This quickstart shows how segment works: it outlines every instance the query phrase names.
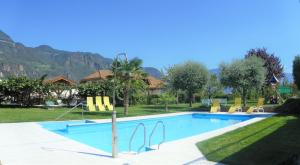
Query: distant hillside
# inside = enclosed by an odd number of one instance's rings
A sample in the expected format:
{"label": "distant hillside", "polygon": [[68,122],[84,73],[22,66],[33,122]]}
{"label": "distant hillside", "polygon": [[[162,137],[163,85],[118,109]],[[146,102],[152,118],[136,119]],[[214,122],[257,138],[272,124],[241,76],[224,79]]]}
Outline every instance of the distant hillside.
{"label": "distant hillside", "polygon": [[[98,69],[105,69],[109,68],[112,62],[112,59],[103,57],[102,55],[96,53],[84,52],[75,52],[59,50],[53,48],[47,45],[43,45],[36,47],[28,47],[20,43],[14,42],[8,35],[1,31],[0,32],[0,77],[6,77],[11,75],[15,75],[19,76],[22,75],[32,77],[39,77],[46,74],[50,77],[60,75],[62,74],[70,78],[75,80],[79,80]],[[154,68],[148,67],[144,70],[154,77],[159,77],[158,70]]]}
{"label": "distant hillside", "polygon": [[157,69],[152,67],[144,67],[144,71],[148,73],[148,74],[152,76],[160,79],[162,77],[162,73]]}

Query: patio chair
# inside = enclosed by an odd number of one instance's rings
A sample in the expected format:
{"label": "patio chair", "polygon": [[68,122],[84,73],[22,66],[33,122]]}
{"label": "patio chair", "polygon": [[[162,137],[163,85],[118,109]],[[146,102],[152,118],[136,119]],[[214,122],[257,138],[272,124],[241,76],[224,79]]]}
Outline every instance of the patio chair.
{"label": "patio chair", "polygon": [[253,106],[249,107],[248,111],[247,109],[247,113],[253,113],[255,111],[260,112],[261,109],[263,113],[264,111],[264,107],[263,109],[264,102],[264,98],[259,98],[256,106]]}
{"label": "patio chair", "polygon": [[100,96],[96,96],[96,107],[97,107],[99,111],[105,111],[105,107],[102,102],[102,97]]}
{"label": "patio chair", "polygon": [[113,109],[113,105],[110,103],[109,98],[108,96],[104,96],[103,99],[105,108],[106,106],[108,110],[112,111]]}
{"label": "patio chair", "polygon": [[93,101],[93,97],[87,97],[87,107],[88,111],[92,112],[96,111],[96,109]]}
{"label": "patio chair", "polygon": [[211,107],[210,112],[213,113],[220,111],[221,109],[219,100],[215,99],[215,101],[214,99]]}
{"label": "patio chair", "polygon": [[228,113],[233,113],[239,111],[237,112],[242,112],[241,103],[241,98],[235,98],[235,100],[234,105],[233,105],[229,108]]}

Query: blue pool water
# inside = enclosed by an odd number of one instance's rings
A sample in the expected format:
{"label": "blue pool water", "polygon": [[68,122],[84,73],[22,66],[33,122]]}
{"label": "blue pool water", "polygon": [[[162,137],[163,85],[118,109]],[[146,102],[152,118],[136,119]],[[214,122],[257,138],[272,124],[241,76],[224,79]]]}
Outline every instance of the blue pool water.
{"label": "blue pool water", "polygon": [[[259,116],[257,115],[235,115],[203,114],[188,114],[186,115],[179,115],[167,117],[154,118],[121,122],[117,122],[118,146],[118,151],[123,152],[128,151],[129,145],[129,140],[137,124],[144,123],[146,130],[146,142],[147,146],[149,142],[149,136],[157,121],[162,121],[165,126],[165,142],[176,140],[196,135],[221,128],[254,118]],[[111,152],[112,137],[111,130],[111,123],[94,123],[94,122],[85,120],[86,121],[48,122],[41,122],[42,127],[48,130],[77,141],[104,151]],[[144,133],[142,128],[137,130],[132,143],[132,151],[137,151],[139,147],[143,144],[144,138]],[[151,140],[151,144],[159,144],[162,139],[163,126],[158,125],[156,131],[154,132]],[[143,149],[144,152],[146,148]]]}

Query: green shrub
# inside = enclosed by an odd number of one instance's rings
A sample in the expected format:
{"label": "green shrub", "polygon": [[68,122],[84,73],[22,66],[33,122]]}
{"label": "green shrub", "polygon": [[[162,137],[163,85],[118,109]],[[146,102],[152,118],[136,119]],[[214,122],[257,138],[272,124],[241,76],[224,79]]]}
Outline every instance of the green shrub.
{"label": "green shrub", "polygon": [[108,80],[100,80],[102,81],[97,81],[85,83],[78,85],[78,95],[83,98],[87,97],[88,96],[100,96],[104,95],[109,96],[111,97],[113,92],[113,86],[112,86],[110,81]]}
{"label": "green shrub", "polygon": [[44,76],[38,79],[21,76],[19,77],[13,76],[6,79],[5,79],[0,82],[0,95],[1,99],[0,100],[2,100],[7,99],[5,100],[11,103],[15,103],[24,106],[30,106],[34,104],[39,103],[45,96],[49,94],[48,86],[43,84]]}
{"label": "green shrub", "polygon": [[170,93],[166,92],[167,93],[163,93],[160,95],[158,101],[159,99],[159,103],[165,106],[165,111],[168,111],[168,106],[170,103],[174,103],[176,99],[175,96]]}

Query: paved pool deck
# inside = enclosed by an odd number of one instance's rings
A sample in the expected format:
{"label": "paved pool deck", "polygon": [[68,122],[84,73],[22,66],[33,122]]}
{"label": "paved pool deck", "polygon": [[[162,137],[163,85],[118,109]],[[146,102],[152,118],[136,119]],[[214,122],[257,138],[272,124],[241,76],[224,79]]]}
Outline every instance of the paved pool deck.
{"label": "paved pool deck", "polygon": [[[198,142],[250,124],[264,119],[266,117],[258,117],[223,128],[198,135],[170,142],[163,143],[159,150],[144,152],[139,154],[119,153],[118,158],[113,159],[109,153],[105,152],[78,142],[51,132],[43,128],[37,122],[15,123],[6,123],[0,124],[0,164],[5,165],[65,165],[69,164],[76,165],[90,165],[109,164],[124,165],[147,164],[163,165],[170,164],[174,165],[181,164],[189,165],[196,164],[219,164],[217,163],[208,161],[197,148],[195,144]],[[157,117],[171,116],[181,114],[200,113],[198,112],[186,112],[184,113],[178,113],[159,115],[144,116],[123,118],[119,118],[118,121],[123,121]],[[109,119],[105,119],[101,120],[92,120],[98,122],[107,122],[112,121]],[[246,114],[244,113],[233,113],[236,114]],[[226,113],[216,113],[219,114],[228,114]],[[272,113],[263,113],[267,115]],[[262,113],[254,113],[258,115]]]}

